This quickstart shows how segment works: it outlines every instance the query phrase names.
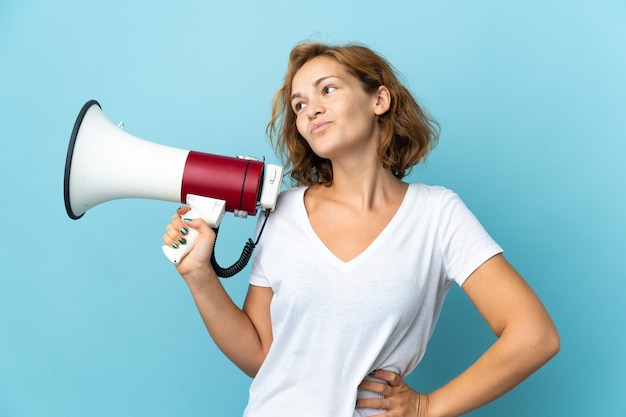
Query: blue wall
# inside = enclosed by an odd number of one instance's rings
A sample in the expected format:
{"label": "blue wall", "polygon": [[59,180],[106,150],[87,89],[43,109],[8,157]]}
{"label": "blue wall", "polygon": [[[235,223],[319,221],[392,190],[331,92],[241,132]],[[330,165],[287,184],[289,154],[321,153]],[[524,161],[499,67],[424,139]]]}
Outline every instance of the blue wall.
{"label": "blue wall", "polygon": [[[225,155],[250,154],[276,161],[263,135],[272,95],[281,82],[288,52],[295,43],[309,37],[331,42],[360,41],[383,53],[403,73],[411,89],[442,124],[441,142],[426,166],[413,172],[411,180],[443,185],[456,190],[505,249],[506,254],[543,299],[561,331],[562,351],[555,359],[511,393],[471,416],[626,416],[626,362],[624,358],[626,308],[624,195],[626,136],[626,7],[623,1],[413,1],[225,2],[110,1],[106,2],[5,0],[0,3],[0,181],[3,194],[0,258],[0,417],[173,416],[239,416],[245,404],[249,380],[222,356],[204,330],[185,285],[159,251],[161,233],[176,203],[122,199],[93,208],[78,222],[65,215],[62,192],[63,170],[70,131],[82,103],[95,97],[113,122],[124,121],[128,132],[157,143]],[[418,389],[433,389],[463,370],[494,338],[458,288],[451,293],[425,359],[408,381]],[[225,219],[218,244],[218,259],[234,260],[256,220]],[[245,272],[225,283],[239,303],[247,285]]]}

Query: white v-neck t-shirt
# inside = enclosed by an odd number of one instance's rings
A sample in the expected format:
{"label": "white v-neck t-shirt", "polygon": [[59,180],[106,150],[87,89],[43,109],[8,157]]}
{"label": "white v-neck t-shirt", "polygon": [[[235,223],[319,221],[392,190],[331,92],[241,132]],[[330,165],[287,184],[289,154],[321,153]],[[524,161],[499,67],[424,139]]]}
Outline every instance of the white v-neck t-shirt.
{"label": "white v-neck t-shirt", "polygon": [[273,342],[265,360],[251,386],[249,401],[244,417],[316,416],[351,417],[379,414],[381,410],[355,409],[356,398],[374,395],[366,392],[358,392],[357,387],[373,369],[387,369],[405,376],[413,370],[423,356],[448,290],[454,282],[460,285],[477,267],[502,250],[455,193],[442,187],[414,183],[409,185],[401,206],[385,228],[363,252],[348,262],[341,261],[321,241],[310,224],[304,204],[305,186],[281,192],[275,211],[269,217],[254,256],[250,280],[252,285],[272,288],[274,294],[271,304]]}

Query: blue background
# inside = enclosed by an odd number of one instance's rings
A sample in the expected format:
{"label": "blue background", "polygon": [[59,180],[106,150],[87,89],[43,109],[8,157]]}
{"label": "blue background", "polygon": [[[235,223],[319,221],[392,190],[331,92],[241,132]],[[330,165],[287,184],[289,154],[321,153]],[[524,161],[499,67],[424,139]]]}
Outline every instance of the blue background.
{"label": "blue background", "polygon": [[[249,154],[276,162],[264,135],[272,95],[282,81],[288,52],[295,43],[308,38],[332,42],[362,41],[386,56],[404,76],[410,88],[442,125],[441,142],[425,166],[414,171],[409,180],[443,185],[456,190],[504,248],[507,256],[544,300],[560,331],[563,349],[556,358],[511,393],[471,416],[626,416],[626,362],[624,358],[626,306],[624,193],[626,140],[626,4],[622,1],[368,1],[228,1],[185,2],[109,0],[105,2],[4,0],[0,4],[0,187],[2,191],[0,242],[0,416],[22,417],[75,416],[239,416],[244,407],[250,380],[224,358],[205,331],[184,284],[160,251],[160,237],[177,203],[131,199],[114,201],[92,208],[79,222],[68,219],[63,204],[63,171],[70,132],[82,104],[96,98],[111,121],[124,121],[128,133],[164,145],[226,155]],[[452,290],[425,359],[408,380],[416,389],[433,390],[466,368],[494,339],[460,289]],[[237,219],[229,215],[223,222],[216,255],[224,264],[234,259],[253,230],[256,218]],[[242,301],[247,285],[247,271],[224,283],[237,302]]]}

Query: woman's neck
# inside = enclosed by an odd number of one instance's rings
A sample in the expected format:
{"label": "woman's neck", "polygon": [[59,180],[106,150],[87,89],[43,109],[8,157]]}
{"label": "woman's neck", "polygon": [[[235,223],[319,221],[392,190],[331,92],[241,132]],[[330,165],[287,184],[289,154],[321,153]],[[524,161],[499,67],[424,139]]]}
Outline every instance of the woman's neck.
{"label": "woman's neck", "polygon": [[380,166],[362,166],[349,170],[333,165],[333,184],[328,187],[321,186],[319,191],[320,197],[327,198],[353,206],[357,209],[367,210],[373,208],[395,203],[403,198],[407,188],[407,184],[396,178],[391,171]]}

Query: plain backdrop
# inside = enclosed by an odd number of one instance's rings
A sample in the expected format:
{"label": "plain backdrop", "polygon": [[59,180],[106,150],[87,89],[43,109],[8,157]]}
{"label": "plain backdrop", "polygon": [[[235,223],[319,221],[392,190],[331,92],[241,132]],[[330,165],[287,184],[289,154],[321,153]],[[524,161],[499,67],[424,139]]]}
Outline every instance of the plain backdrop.
{"label": "plain backdrop", "polygon": [[[563,347],[556,358],[511,393],[470,415],[483,417],[626,416],[626,328],[625,233],[626,5],[622,0],[566,1],[422,1],[321,0],[317,2],[269,1],[62,1],[4,0],[0,3],[0,186],[2,192],[0,242],[0,417],[240,416],[245,404],[250,380],[224,358],[205,331],[187,289],[160,251],[162,230],[177,207],[177,203],[134,199],[117,200],[94,207],[77,222],[66,216],[63,199],[63,173],[69,137],[78,112],[86,100],[97,99],[108,117],[134,135],[159,144],[225,155],[247,154],[278,162],[264,136],[272,97],[282,80],[289,51],[300,40],[311,39],[334,43],[361,42],[383,54],[396,67],[420,102],[442,125],[441,141],[425,165],[413,171],[409,180],[442,185],[456,191],[503,247],[506,255],[539,294],[559,327]],[[495,339],[459,288],[451,291],[424,360],[407,380],[415,389],[432,390],[459,374]],[[218,261],[228,263],[237,257],[245,240],[253,234],[256,218],[238,219],[229,214],[222,224],[217,250]],[[247,288],[247,270],[224,283],[239,304]]]}

